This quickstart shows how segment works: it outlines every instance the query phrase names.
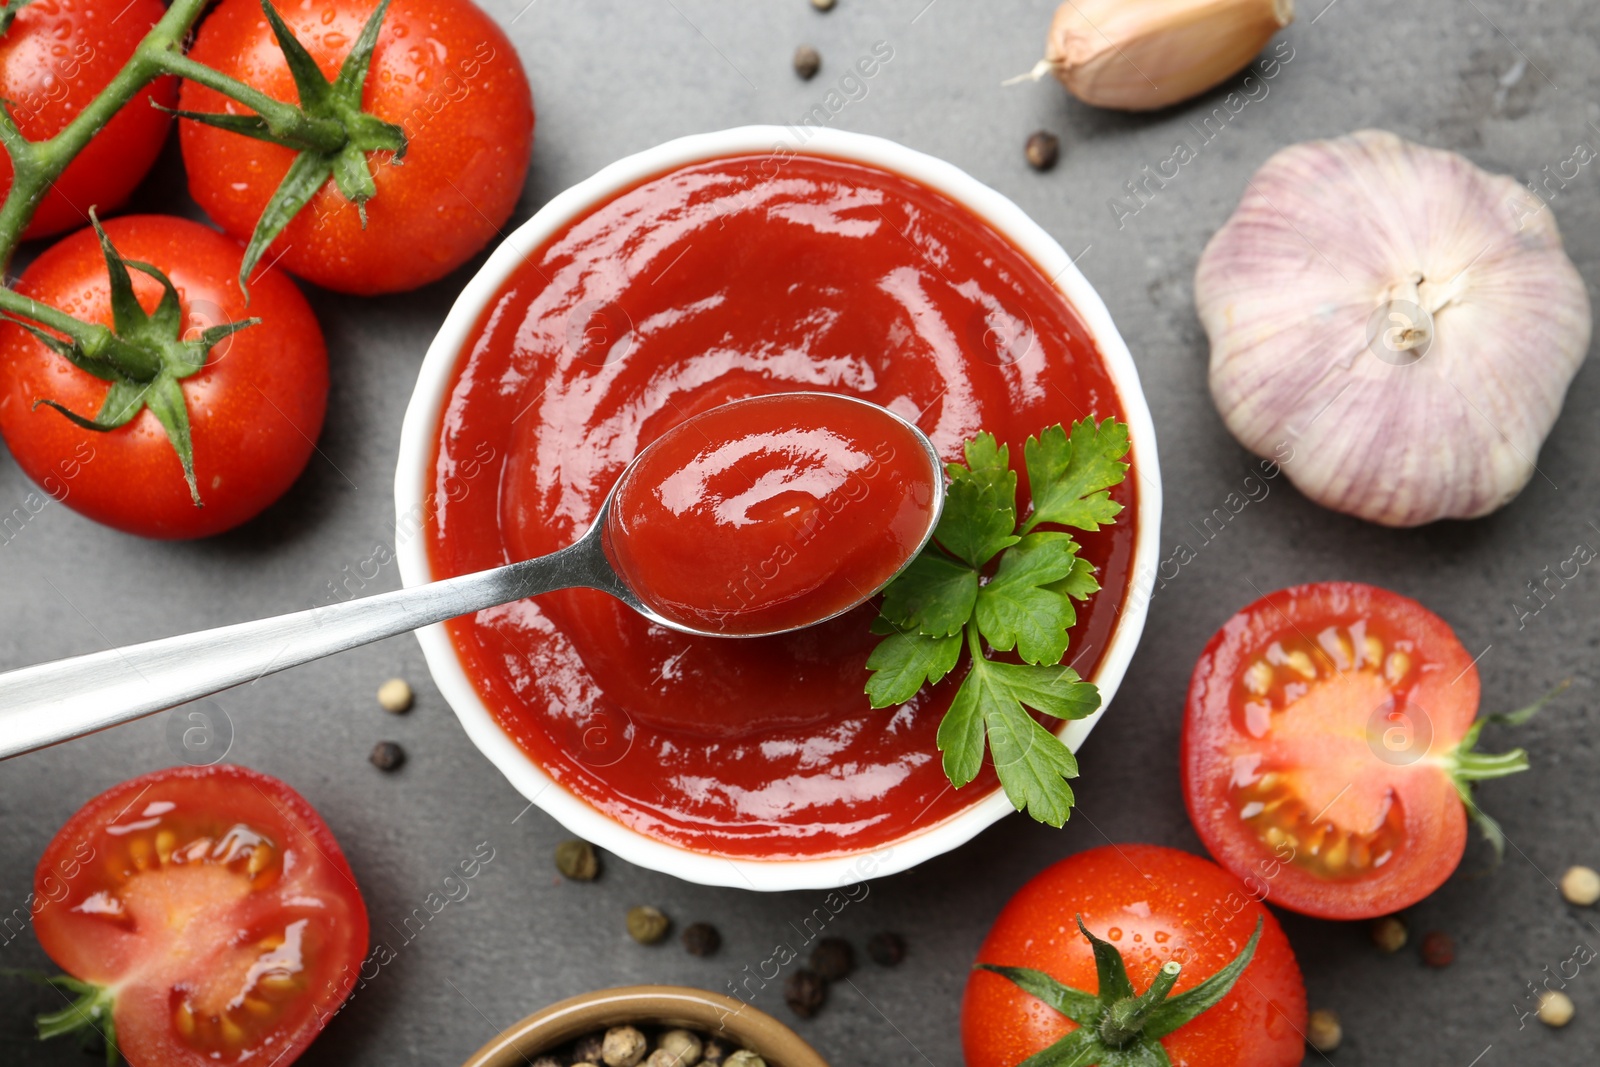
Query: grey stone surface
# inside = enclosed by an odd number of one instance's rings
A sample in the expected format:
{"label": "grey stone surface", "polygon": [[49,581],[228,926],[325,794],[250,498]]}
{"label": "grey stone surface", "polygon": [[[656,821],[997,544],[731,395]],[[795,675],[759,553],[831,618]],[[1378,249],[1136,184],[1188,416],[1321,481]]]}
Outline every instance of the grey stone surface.
{"label": "grey stone surface", "polygon": [[[999,82],[1037,59],[1053,6],[1045,0],[843,0],[826,16],[802,0],[492,0],[528,67],[540,111],[533,168],[516,220],[610,161],[673,136],[751,122],[797,122],[876,41],[890,41],[895,57],[832,124],[888,137],[952,161],[1015,199],[1063,243],[1104,297],[1136,357],[1159,428],[1167,498],[1164,545],[1198,541],[1195,524],[1241,483],[1253,464],[1222,427],[1205,390],[1206,345],[1190,300],[1195,259],[1263,159],[1287,142],[1378,125],[1528,180],[1600,137],[1600,11],[1588,0],[1309,0],[1286,34],[1294,59],[1166,189],[1120,227],[1107,203],[1143,164],[1159,162],[1223,94],[1149,117],[1093,112],[1048,83],[1003,89]],[[1369,947],[1363,927],[1285,918],[1315,1005],[1338,1009],[1347,1035],[1339,1065],[1592,1063],[1600,1032],[1600,980],[1591,964],[1567,984],[1578,1014],[1565,1032],[1518,1022],[1527,984],[1600,937],[1593,913],[1566,907],[1552,883],[1572,861],[1599,866],[1594,695],[1600,579],[1586,570],[1521,628],[1512,606],[1542,569],[1600,541],[1599,370],[1581,371],[1529,488],[1505,510],[1480,521],[1393,532],[1319,510],[1282,483],[1239,515],[1157,594],[1143,644],[1122,693],[1081,753],[1080,809],[1061,832],[1013,816],[958,852],[879,883],[835,921],[858,944],[883,927],[904,933],[912,955],[898,972],[866,966],[802,1032],[838,1064],[959,1064],[958,999],[978,941],[1010,893],[1053,860],[1109,840],[1153,841],[1199,851],[1181,800],[1175,765],[1183,694],[1192,662],[1218,623],[1261,592],[1312,579],[1359,578],[1418,597],[1449,620],[1481,663],[1486,709],[1510,708],[1570,676],[1572,691],[1518,734],[1539,769],[1481,790],[1513,845],[1499,870],[1475,841],[1459,874],[1412,912],[1413,930],[1448,929],[1459,943],[1455,966],[1431,972],[1409,951],[1384,959]],[[403,637],[217,697],[235,732],[230,758],[288,779],[322,811],[351,857],[376,925],[399,950],[304,1057],[304,1064],[451,1065],[524,1013],[571,994],[618,983],[661,980],[717,988],[770,952],[819,896],[698,888],[608,858],[599,883],[563,884],[549,861],[562,829],[523,801],[473,748],[431,685],[415,642]],[[364,301],[308,290],[331,343],[334,389],[320,456],[285,499],[245,529],[201,544],[161,544],[119,535],[52,504],[0,547],[0,665],[11,666],[305,606],[323,584],[388,540],[399,422],[426,344],[476,263],[419,293]],[[0,766],[0,911],[23,902],[44,843],[83,801],[118,781],[174,762],[161,717]],[[1592,165],[1552,202],[1571,253],[1592,290],[1600,272],[1600,186]],[[709,918],[723,930],[723,951],[702,961],[670,943],[641,949],[622,930],[627,907],[654,902],[683,924]],[[86,1064],[71,1046],[33,1047],[27,1020],[51,995],[19,985],[0,997],[0,1063]],[[470,890],[404,945],[394,928],[479,841],[496,853]],[[141,208],[190,212],[172,149],[140,197]],[[1048,175],[1027,168],[1021,146],[1038,127],[1062,135],[1062,162]],[[373,689],[394,674],[418,686],[416,709],[396,718],[378,709]],[[0,945],[0,967],[45,967],[46,959],[28,933]],[[365,759],[378,739],[399,740],[410,759],[396,775],[379,774]],[[0,512],[23,500],[30,486],[9,459],[0,462]],[[820,76],[801,83],[789,63],[802,41],[822,51]],[[755,1003],[787,1015],[773,987]],[[391,567],[373,588],[398,584]]]}

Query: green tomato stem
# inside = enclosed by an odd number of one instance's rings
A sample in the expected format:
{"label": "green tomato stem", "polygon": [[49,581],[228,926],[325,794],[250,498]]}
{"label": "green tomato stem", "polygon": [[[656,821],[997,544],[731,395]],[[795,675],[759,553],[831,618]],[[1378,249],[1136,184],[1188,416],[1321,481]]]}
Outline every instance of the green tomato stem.
{"label": "green tomato stem", "polygon": [[[184,41],[210,0],[172,0],[171,6],[140,43],[132,57],[95,98],[61,131],[47,140],[30,141],[22,136],[4,105],[0,102],[0,140],[11,158],[14,174],[11,188],[0,208],[0,271],[8,266],[25,230],[48,189],[86,145],[138,93],[157,78],[170,73],[201,83],[255,110],[275,131],[281,129],[335,152],[347,139],[338,123],[308,115],[298,106],[277,100],[186,57],[182,50]],[[61,323],[30,315],[65,334],[78,337]]]}
{"label": "green tomato stem", "polygon": [[154,377],[162,367],[153,355],[138,346],[126,343],[105,326],[82,321],[52,306],[22,295],[9,288],[0,287],[0,310],[37,323],[66,336],[81,347],[84,353],[92,359],[110,359],[125,369],[131,377],[147,380]]}
{"label": "green tomato stem", "polygon": [[264,119],[273,135],[299,140],[321,152],[335,152],[344,146],[348,139],[345,129],[336,121],[309,115],[299,107],[273,98],[235,79],[202,64],[179,52],[170,49],[151,54],[150,58],[165,71],[210,88],[243,104]]}

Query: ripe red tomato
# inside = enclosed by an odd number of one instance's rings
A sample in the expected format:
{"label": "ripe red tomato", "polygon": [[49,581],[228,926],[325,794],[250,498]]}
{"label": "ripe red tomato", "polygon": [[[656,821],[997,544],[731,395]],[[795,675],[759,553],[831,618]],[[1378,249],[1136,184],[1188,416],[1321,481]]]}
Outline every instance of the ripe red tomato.
{"label": "ripe red tomato", "polygon": [[[182,381],[192,432],[197,482],[204,507],[194,505],[179,460],[154,414],[146,409],[121,428],[103,434],[83,429],[35,401],[47,397],[88,418],[97,413],[110,385],[73,366],[15,324],[0,324],[0,430],[21,468],[51,495],[97,521],[133,533],[156,538],[193,538],[221,532],[254,516],[283,493],[306,465],[322,423],[328,390],[326,347],[310,306],[287,277],[269,270],[257,275],[247,307],[235,281],[244,249],[236,242],[195,222],[162,216],[128,216],[107,221],[105,231],[124,258],[146,262],[165,272],[179,291],[186,335],[192,337],[207,327],[254,316],[263,321],[218,343],[201,371]],[[86,320],[112,325],[108,272],[93,230],[86,229],[55,244],[28,267],[15,289]],[[153,310],[162,292],[157,281],[134,271],[132,284],[143,308]]]}
{"label": "ripe red tomato", "polygon": [[[1099,992],[1096,961],[1074,918],[1081,915],[1086,928],[1121,951],[1134,991],[1142,994],[1168,960],[1183,966],[1172,995],[1177,997],[1219,971],[1244,949],[1259,919],[1264,925],[1255,953],[1235,985],[1220,1002],[1160,1040],[1174,1067],[1292,1067],[1302,1062],[1307,1014],[1303,981],[1290,945],[1274,917],[1237,878],[1200,857],[1162,846],[1129,844],[1099,847],[1067,858],[1036,876],[1009,901],[978,952],[978,963],[1031,968],[1090,995]],[[962,1039],[966,1067],[1014,1067],[1077,1028],[1069,1019],[999,974],[975,969],[968,981],[962,1008]]]}
{"label": "ripe red tomato", "polygon": [[[493,20],[468,0],[394,0],[385,16],[364,90],[363,110],[404,128],[409,147],[398,166],[383,152],[368,156],[378,192],[367,204],[364,230],[357,209],[328,181],[262,257],[328,289],[363,294],[408,290],[442,277],[482,249],[509,217],[521,193],[530,158],[534,121],[531,91],[513,46]],[[294,158],[293,150],[193,122],[183,122],[179,133],[192,196],[224,230],[246,241]],[[289,69],[256,0],[223,0],[202,25],[190,56],[281,100],[299,101]],[[278,5],[284,20],[331,80],[377,4],[377,0],[326,0],[313,5]],[[212,112],[242,109],[208,88],[186,81],[181,94],[182,108]]]}
{"label": "ripe red tomato", "polygon": [[1468,821],[1449,769],[1450,755],[1474,722],[1479,702],[1479,678],[1473,660],[1444,621],[1411,599],[1361,583],[1327,582],[1282,589],[1244,608],[1217,632],[1196,664],[1190,687],[1182,743],[1183,783],[1191,819],[1210,853],[1237,875],[1249,878],[1267,859],[1287,858],[1269,889],[1273,903],[1325,919],[1362,919],[1395,912],[1427,896],[1453,872],[1463,855]]}
{"label": "ripe red tomato", "polygon": [[368,916],[350,868],[327,825],[298,793],[275,778],[233,765],[170,768],[124,782],[88,802],[48,845],[35,872],[34,925],[40,943],[55,963],[77,979],[110,989],[116,1044],[133,1067],[193,1067],[254,1057],[285,1067],[305,1049],[347,994],[367,948]]}
{"label": "ripe red tomato", "polygon": [[[166,10],[160,0],[132,0],[111,10],[87,0],[34,0],[22,8],[0,42],[0,91],[24,138],[43,141],[61,131],[111,81]],[[40,203],[24,237],[40,237],[87,224],[89,207],[98,207],[102,216],[125,201],[157,158],[171,118],[151,103],[174,107],[178,96],[176,79],[164,76],[145,88],[115,115],[63,172]],[[0,151],[0,198],[9,190],[13,171],[9,155]]]}

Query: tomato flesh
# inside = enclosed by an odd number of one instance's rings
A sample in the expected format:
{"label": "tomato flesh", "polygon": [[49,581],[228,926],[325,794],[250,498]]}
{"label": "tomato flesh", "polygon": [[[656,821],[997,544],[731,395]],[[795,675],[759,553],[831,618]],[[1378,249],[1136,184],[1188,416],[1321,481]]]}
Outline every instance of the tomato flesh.
{"label": "tomato flesh", "polygon": [[367,915],[352,874],[331,834],[312,808],[283,782],[236,766],[163,770],[119,785],[82,808],[49,845],[36,873],[36,895],[52,902],[37,913],[36,929],[42,946],[68,974],[112,989],[118,1045],[133,1065],[234,1063],[269,1050],[275,1063],[288,1064],[315,1035],[349,988],[341,979],[356,969],[367,948]]}
{"label": "tomato flesh", "polygon": [[1329,918],[1355,918],[1388,913],[1408,905],[1435,889],[1458,864],[1465,846],[1466,818],[1444,761],[1476,716],[1480,684],[1472,660],[1444,622],[1408,598],[1357,583],[1322,583],[1280,591],[1244,609],[1219,631],[1197,663],[1190,689],[1183,744],[1184,785],[1191,816],[1208,849],[1235,874],[1248,878],[1270,857],[1288,860],[1269,889],[1274,903]]}
{"label": "tomato flesh", "polygon": [[668,431],[624,474],[608,514],[607,550],[630,587],[663,616],[694,628],[733,635],[763,633],[806,626],[839,613],[879,588],[912,558],[932,526],[939,472],[910,428],[883,410],[842,396],[798,393],[749,398],[706,411]]}
{"label": "tomato flesh", "polygon": [[[1183,966],[1172,995],[1183,993],[1219,970],[1244,948],[1259,917],[1264,925],[1256,953],[1236,984],[1221,1002],[1161,1040],[1174,1067],[1290,1067],[1301,1063],[1307,1012],[1303,980],[1287,938],[1273,916],[1236,877],[1198,856],[1161,846],[1125,844],[1100,847],[1073,855],[1038,874],[1007,903],[977,954],[978,963],[1038,969],[1069,986],[1095,995],[1099,981],[1092,949],[1077,927],[1076,918],[1122,953],[1134,991],[1143,994],[1163,964],[1174,959]],[[962,1042],[966,1067],[1013,1067],[1076,1029],[1076,1024],[997,973],[975,970],[968,980],[962,1007]]]}

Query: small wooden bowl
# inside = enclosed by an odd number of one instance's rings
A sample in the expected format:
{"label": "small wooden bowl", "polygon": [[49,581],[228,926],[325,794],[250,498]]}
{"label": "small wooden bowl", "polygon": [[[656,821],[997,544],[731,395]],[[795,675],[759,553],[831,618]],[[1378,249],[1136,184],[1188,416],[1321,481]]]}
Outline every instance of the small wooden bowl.
{"label": "small wooden bowl", "polygon": [[745,1003],[723,995],[687,987],[656,985],[640,985],[598,991],[567,999],[528,1016],[499,1034],[471,1056],[463,1067],[523,1067],[535,1057],[587,1034],[624,1024],[684,1028],[725,1039],[732,1045],[758,1052],[770,1067],[829,1067],[826,1061],[786,1025]]}

